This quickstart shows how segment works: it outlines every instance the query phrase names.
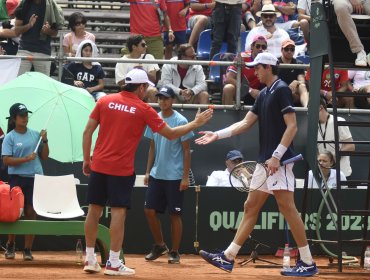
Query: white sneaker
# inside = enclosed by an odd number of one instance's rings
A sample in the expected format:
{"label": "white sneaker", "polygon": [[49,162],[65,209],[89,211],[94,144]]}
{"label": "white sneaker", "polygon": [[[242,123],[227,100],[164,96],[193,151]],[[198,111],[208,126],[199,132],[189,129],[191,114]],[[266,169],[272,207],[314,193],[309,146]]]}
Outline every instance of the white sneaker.
{"label": "white sneaker", "polygon": [[122,263],[122,261],[120,261],[120,265],[117,267],[113,267],[110,261],[108,260],[106,264],[104,274],[107,275],[115,276],[124,275],[134,275],[136,270],[129,268]]}
{"label": "white sneaker", "polygon": [[357,53],[357,57],[355,61],[355,65],[361,67],[366,67],[367,65],[367,61],[366,52],[363,50]]}
{"label": "white sneaker", "polygon": [[86,260],[85,265],[83,270],[86,272],[91,273],[97,273],[101,271],[101,268],[98,262],[96,260],[95,263],[90,263],[87,261]]}

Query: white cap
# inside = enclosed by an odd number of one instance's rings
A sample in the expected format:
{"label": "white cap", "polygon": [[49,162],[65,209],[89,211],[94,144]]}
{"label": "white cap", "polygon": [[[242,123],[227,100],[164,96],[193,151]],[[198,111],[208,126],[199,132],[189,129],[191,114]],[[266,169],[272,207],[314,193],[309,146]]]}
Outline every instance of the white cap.
{"label": "white cap", "polygon": [[246,63],[246,66],[251,67],[252,67],[259,64],[263,64],[276,66],[278,64],[278,60],[273,54],[266,52],[261,52],[263,53],[259,53],[253,61],[249,63]]}
{"label": "white cap", "polygon": [[125,80],[125,84],[142,84],[147,83],[152,86],[154,86],[154,82],[153,84],[149,79],[147,74],[144,70],[135,68],[133,70],[129,71],[126,75]]}

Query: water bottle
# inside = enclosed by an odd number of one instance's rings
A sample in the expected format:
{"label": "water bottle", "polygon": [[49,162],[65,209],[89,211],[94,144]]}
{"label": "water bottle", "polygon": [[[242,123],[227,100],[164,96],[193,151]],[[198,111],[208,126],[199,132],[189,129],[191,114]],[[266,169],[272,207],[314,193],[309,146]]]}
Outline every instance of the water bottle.
{"label": "water bottle", "polygon": [[283,255],[283,270],[289,270],[290,268],[290,250],[288,242],[287,244],[285,244]]}
{"label": "water bottle", "polygon": [[78,239],[76,245],[76,263],[80,265],[82,265],[83,261],[83,251],[82,240],[80,239]]}
{"label": "water bottle", "polygon": [[370,246],[367,246],[364,256],[364,269],[369,270],[370,270]]}

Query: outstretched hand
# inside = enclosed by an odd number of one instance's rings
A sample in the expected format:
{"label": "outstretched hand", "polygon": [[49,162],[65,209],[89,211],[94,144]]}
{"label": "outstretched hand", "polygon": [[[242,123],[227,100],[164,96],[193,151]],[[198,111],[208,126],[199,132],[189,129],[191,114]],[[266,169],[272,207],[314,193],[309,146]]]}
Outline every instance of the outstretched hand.
{"label": "outstretched hand", "polygon": [[199,145],[205,145],[213,142],[217,140],[218,138],[217,134],[215,132],[209,131],[200,131],[199,134],[203,134],[203,136],[195,140],[195,143]]}
{"label": "outstretched hand", "polygon": [[201,111],[199,107],[195,117],[194,121],[197,125],[197,127],[199,127],[205,124],[212,118],[213,114],[213,109],[208,109],[202,112]]}

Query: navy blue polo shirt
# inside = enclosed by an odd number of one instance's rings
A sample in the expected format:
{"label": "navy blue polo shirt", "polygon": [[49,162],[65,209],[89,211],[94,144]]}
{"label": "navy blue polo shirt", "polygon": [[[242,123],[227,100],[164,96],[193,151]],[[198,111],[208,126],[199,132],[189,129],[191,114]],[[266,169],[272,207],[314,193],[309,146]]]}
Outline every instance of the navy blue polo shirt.
{"label": "navy blue polo shirt", "polygon": [[[292,95],[291,91],[285,82],[279,79],[273,82],[270,88],[266,87],[261,90],[251,111],[258,116],[259,134],[259,144],[260,148],[258,162],[264,163],[266,160],[270,159],[274,151],[280,143],[283,135],[286,129],[286,125],[284,119],[284,114],[294,112]],[[281,160],[289,159],[295,155],[292,142],[291,144]]]}

